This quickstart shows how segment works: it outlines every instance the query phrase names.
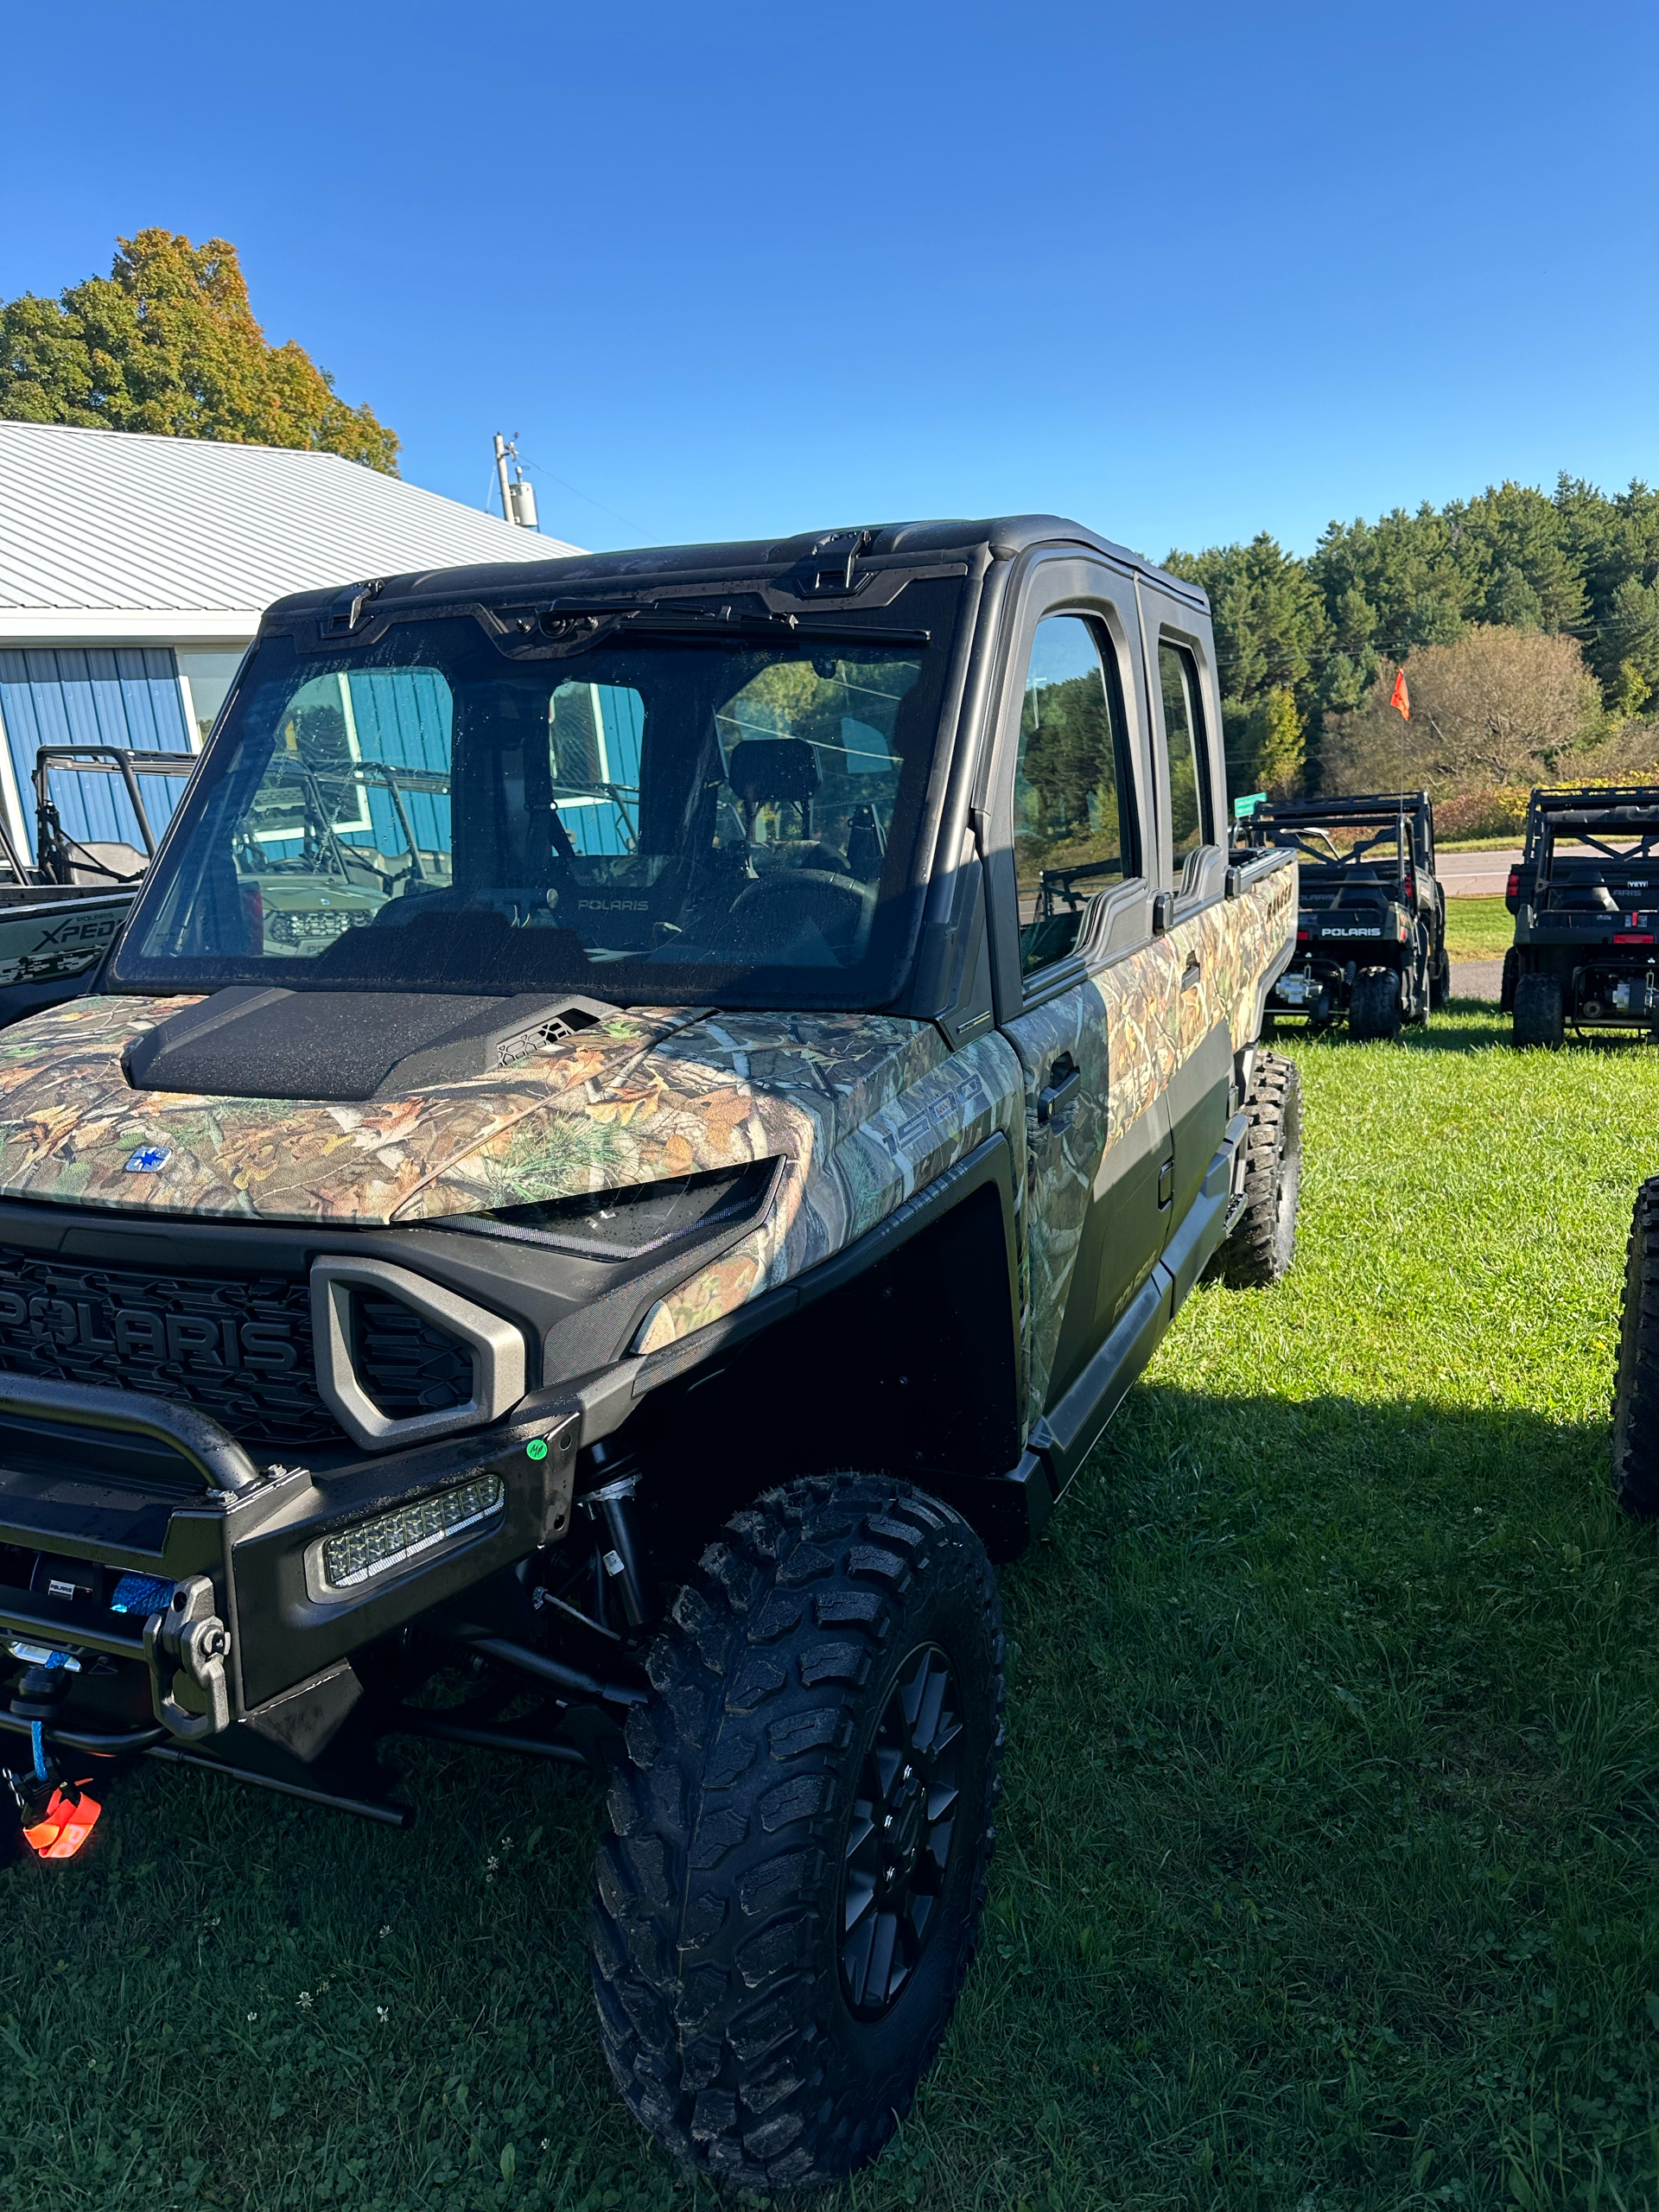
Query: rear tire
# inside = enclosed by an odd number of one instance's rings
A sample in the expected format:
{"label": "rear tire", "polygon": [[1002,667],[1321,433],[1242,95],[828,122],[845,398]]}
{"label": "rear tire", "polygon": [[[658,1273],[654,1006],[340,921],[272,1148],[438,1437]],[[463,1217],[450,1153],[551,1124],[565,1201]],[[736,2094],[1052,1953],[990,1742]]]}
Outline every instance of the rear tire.
{"label": "rear tire", "polygon": [[1435,963],[1430,969],[1429,1002],[1431,1008],[1437,1009],[1445,1006],[1451,998],[1451,964],[1449,954],[1442,941]]}
{"label": "rear tire", "polygon": [[655,1696],[629,1718],[628,1751],[609,1796],[613,1833],[601,1848],[593,1946],[602,2044],[622,2094],[645,2129],[696,2171],[760,2191],[822,2186],[844,2178],[874,2159],[903,2115],[946,2030],[975,1946],[991,1847],[1003,1727],[1003,1646],[995,1580],[980,1540],[952,1510],[904,1484],[868,1476],[801,1479],[733,1516],[682,1592],[647,1662]]}
{"label": "rear tire", "polygon": [[1373,969],[1357,977],[1351,995],[1349,1019],[1350,1037],[1355,1041],[1397,1041],[1402,1024],[1402,978],[1395,970]]}
{"label": "rear tire", "polygon": [[1516,983],[1513,1007],[1513,1045],[1517,1048],[1560,1049],[1564,1040],[1564,1014],[1563,996],[1560,982],[1551,976],[1531,974],[1519,976]]}
{"label": "rear tire", "polygon": [[1646,1181],[1637,1193],[1628,1244],[1614,1402],[1611,1455],[1614,1495],[1623,1510],[1644,1520],[1659,1516],[1659,1177]]}
{"label": "rear tire", "polygon": [[1518,972],[1518,954],[1512,945],[1504,953],[1501,973],[1499,1002],[1499,1012],[1513,1014]]}
{"label": "rear tire", "polygon": [[1294,1260],[1301,1167],[1300,1074],[1294,1062],[1278,1054],[1258,1051],[1245,1109],[1249,1116],[1243,1212],[1211,1264],[1209,1275],[1227,1287],[1242,1290],[1272,1287],[1284,1277]]}

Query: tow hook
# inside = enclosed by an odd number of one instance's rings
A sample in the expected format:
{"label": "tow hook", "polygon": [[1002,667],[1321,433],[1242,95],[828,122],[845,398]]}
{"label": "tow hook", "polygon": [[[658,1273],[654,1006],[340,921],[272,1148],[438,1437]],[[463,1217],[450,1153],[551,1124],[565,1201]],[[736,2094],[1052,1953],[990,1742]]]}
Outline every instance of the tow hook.
{"label": "tow hook", "polygon": [[230,1700],[226,1664],[230,1650],[230,1634],[213,1610],[214,1593],[209,1578],[196,1575],[177,1584],[166,1610],[149,1617],[143,1640],[149,1669],[153,1708],[157,1720],[181,1740],[196,1740],[221,1732],[230,1725]]}

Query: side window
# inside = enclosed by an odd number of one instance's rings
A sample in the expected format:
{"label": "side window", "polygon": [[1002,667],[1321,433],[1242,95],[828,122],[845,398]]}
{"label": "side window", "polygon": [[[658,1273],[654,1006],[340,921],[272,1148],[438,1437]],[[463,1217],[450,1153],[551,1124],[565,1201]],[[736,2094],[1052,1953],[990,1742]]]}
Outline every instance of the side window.
{"label": "side window", "polygon": [[1041,620],[1034,634],[1022,707],[1014,788],[1014,842],[1020,906],[1021,969],[1026,975],[1065,955],[1077,940],[1088,905],[1099,892],[1141,873],[1125,715],[1116,654],[1104,633],[1080,615],[1059,614]]}
{"label": "side window", "polygon": [[1197,668],[1192,653],[1185,648],[1164,640],[1159,647],[1173,857],[1176,863],[1202,845],[1214,842],[1207,743]]}

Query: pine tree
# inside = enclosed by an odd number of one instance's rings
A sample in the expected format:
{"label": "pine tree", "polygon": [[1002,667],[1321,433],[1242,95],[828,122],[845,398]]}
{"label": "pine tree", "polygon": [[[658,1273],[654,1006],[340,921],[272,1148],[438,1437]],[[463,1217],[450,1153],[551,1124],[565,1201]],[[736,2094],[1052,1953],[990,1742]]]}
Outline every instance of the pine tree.
{"label": "pine tree", "polygon": [[1305,726],[1290,689],[1277,686],[1268,693],[1252,717],[1252,736],[1255,747],[1255,786],[1275,797],[1293,796],[1300,790],[1305,760]]}
{"label": "pine tree", "polygon": [[1659,684],[1659,586],[1640,582],[1633,575],[1621,582],[1613,594],[1602,633],[1604,651],[1615,667],[1618,697],[1609,704],[1630,716],[1643,712]]}

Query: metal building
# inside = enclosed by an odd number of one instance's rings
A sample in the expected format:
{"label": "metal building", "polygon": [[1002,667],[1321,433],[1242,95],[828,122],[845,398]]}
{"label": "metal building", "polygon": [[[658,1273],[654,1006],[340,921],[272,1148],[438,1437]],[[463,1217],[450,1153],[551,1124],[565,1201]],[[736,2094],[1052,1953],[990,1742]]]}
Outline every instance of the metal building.
{"label": "metal building", "polygon": [[[579,550],[334,455],[296,450],[0,421],[0,806],[17,848],[34,855],[33,770],[41,744],[105,744],[184,753],[200,748],[266,604],[290,591],[449,564],[544,560]],[[56,774],[52,789],[67,830],[83,843],[132,850],[141,842],[137,821],[117,777]],[[172,779],[143,779],[143,802],[158,830],[182,787]]]}

